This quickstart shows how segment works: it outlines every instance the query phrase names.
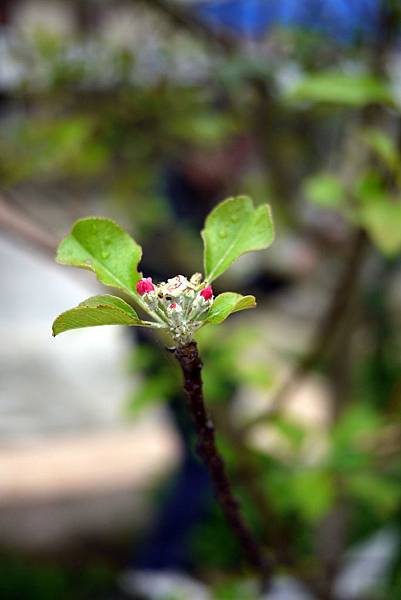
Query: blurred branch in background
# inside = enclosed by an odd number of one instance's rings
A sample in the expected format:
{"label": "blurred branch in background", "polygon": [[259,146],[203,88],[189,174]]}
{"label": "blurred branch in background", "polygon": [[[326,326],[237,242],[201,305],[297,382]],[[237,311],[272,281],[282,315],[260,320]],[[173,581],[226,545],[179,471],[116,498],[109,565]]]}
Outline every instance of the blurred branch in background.
{"label": "blurred branch in background", "polygon": [[4,194],[0,194],[0,230],[2,230],[7,234],[11,234],[34,247],[49,257],[53,258],[56,252],[58,241],[54,238],[43,228],[39,224],[35,222],[22,210],[17,208],[15,204],[10,201]]}

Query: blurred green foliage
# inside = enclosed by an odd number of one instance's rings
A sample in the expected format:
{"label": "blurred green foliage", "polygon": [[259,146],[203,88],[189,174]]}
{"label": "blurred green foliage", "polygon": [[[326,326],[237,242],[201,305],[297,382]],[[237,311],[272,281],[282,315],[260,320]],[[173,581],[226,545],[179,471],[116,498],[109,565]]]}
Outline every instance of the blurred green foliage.
{"label": "blurred green foliage", "polygon": [[0,595],[8,600],[20,600],[28,597],[32,600],[69,600],[73,598],[77,600],[87,600],[91,598],[105,599],[115,590],[115,573],[112,568],[102,565],[92,565],[78,570],[74,568],[63,568],[50,563],[39,563],[26,559],[4,556],[0,558]]}
{"label": "blurred green foliage", "polygon": [[[268,368],[262,357],[256,360],[252,357],[247,358],[243,355],[253,346],[258,337],[257,330],[251,326],[237,326],[230,329],[223,329],[219,327],[210,327],[204,328],[197,332],[197,340],[204,360],[208,365],[203,374],[204,390],[209,403],[213,404],[221,402],[226,403],[229,396],[227,390],[233,390],[235,386],[246,385],[264,390],[269,389],[274,378],[272,370]],[[168,355],[160,356],[160,349],[147,344],[140,344],[132,351],[128,363],[129,369],[140,377],[128,402],[128,410],[135,414],[157,402],[163,402],[179,393],[181,388],[180,375],[174,360],[169,360]]]}
{"label": "blurred green foliage", "polygon": [[386,81],[377,78],[369,75],[354,73],[349,74],[338,72],[329,72],[325,71],[321,73],[316,72],[306,77],[299,82],[289,96],[292,100],[338,104],[342,106],[358,107],[373,103],[393,104],[393,98],[391,88]]}

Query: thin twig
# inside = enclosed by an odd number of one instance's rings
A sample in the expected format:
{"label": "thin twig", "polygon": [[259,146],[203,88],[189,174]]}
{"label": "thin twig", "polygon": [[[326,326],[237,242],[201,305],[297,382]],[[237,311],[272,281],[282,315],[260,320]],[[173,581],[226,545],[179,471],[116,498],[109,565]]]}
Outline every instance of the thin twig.
{"label": "thin twig", "polygon": [[273,563],[265,558],[262,553],[260,547],[243,518],[239,504],[233,494],[224,462],[217,448],[216,443],[214,426],[206,410],[203,397],[201,372],[203,367],[195,341],[172,350],[181,367],[184,378],[184,386],[188,408],[198,436],[197,450],[199,455],[207,467],[212,480],[216,496],[230,526],[235,533],[240,543],[242,549],[248,561],[258,572],[261,579],[263,590],[267,589],[271,581]]}

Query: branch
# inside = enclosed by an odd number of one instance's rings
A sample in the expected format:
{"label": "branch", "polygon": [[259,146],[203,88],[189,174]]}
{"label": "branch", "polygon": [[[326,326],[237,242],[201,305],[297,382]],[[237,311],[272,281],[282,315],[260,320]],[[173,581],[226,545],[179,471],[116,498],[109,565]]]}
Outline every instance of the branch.
{"label": "branch", "polygon": [[57,247],[57,241],[22,211],[10,205],[10,202],[2,195],[0,195],[0,228],[6,231],[15,234],[47,255],[52,257],[55,255]]}
{"label": "branch", "polygon": [[241,511],[238,501],[234,497],[223,460],[216,445],[214,426],[206,410],[203,397],[201,372],[202,366],[196,343],[192,342],[186,345],[172,350],[182,370],[184,378],[184,389],[186,394],[187,406],[195,427],[198,436],[197,451],[207,468],[213,483],[216,496],[231,528],[234,532],[248,561],[258,572],[260,576],[263,590],[267,590],[271,580],[273,563],[265,559],[262,554],[259,545],[244,520]]}

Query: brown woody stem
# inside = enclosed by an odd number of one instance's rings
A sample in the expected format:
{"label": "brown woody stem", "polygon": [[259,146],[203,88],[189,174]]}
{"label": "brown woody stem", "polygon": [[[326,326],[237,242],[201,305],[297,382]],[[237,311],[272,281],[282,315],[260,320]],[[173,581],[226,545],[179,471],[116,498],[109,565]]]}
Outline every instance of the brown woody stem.
{"label": "brown woody stem", "polygon": [[268,588],[272,573],[272,564],[264,558],[258,543],[245,522],[240,510],[239,504],[233,494],[224,462],[217,448],[216,443],[214,426],[206,410],[203,397],[201,371],[203,367],[195,341],[186,345],[175,348],[173,352],[181,367],[184,378],[184,386],[188,408],[195,427],[198,439],[197,446],[197,451],[207,468],[211,477],[217,499],[231,528],[237,537],[244,554],[249,562],[259,574],[261,579],[263,590]]}

